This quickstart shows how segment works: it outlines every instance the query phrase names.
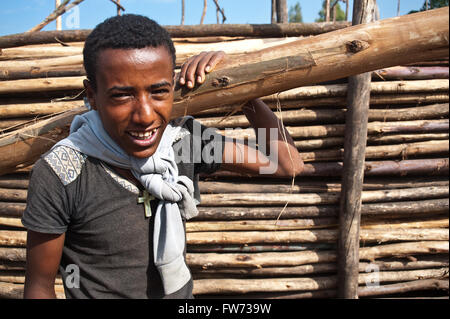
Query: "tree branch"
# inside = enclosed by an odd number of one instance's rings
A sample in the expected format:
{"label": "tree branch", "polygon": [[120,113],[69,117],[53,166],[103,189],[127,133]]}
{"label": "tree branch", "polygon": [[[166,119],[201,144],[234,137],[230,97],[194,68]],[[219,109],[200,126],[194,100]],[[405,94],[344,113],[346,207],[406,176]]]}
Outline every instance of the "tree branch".
{"label": "tree branch", "polygon": [[213,0],[217,8],[217,11],[221,13],[222,15],[222,24],[226,21],[226,17],[224,11],[224,9],[222,8],[220,8],[218,1],[219,0]]}
{"label": "tree branch", "polygon": [[80,3],[85,0],[76,0],[72,3],[69,4],[70,0],[64,0],[64,2],[41,23],[26,32],[34,32],[39,31],[51,22],[58,18],[61,15],[68,11],[72,8]]}

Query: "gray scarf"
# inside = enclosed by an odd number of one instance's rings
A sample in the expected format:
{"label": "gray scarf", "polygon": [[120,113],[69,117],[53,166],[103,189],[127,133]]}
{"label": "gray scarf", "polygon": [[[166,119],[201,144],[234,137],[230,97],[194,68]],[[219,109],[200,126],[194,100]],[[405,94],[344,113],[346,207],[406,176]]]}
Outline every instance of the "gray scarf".
{"label": "gray scarf", "polygon": [[176,136],[181,128],[181,124],[175,125],[169,123],[164,132],[160,143],[155,153],[151,157],[141,159],[130,156],[124,152],[118,144],[113,141],[104,129],[97,111],[91,111],[75,117],[72,123],[69,136],[53,146],[63,145],[117,167],[131,170],[132,174],[139,180],[149,193],[160,200],[155,214],[153,242],[154,254],[154,262],[161,276],[165,294],[170,294],[182,288],[191,278],[190,272],[184,260],[185,234],[181,215],[187,219],[195,217],[198,213],[193,197],[194,186],[192,181],[187,176],[179,176],[172,145]]}

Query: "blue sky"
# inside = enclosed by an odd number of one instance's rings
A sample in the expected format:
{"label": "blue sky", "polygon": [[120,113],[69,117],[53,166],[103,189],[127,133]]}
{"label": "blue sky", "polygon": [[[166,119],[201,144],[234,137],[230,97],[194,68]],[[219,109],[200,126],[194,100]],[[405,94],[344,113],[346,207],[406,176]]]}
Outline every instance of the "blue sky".
{"label": "blue sky", "polygon": [[[24,32],[38,24],[54,10],[54,0],[10,0],[2,2],[0,14],[0,36],[10,34]],[[145,15],[164,25],[179,25],[181,20],[181,0],[121,0],[121,4],[126,8],[125,13],[135,13]],[[109,0],[84,0],[79,7],[79,15],[74,12],[66,13],[63,17],[63,29],[90,29],[108,17],[116,14],[116,6]],[[270,0],[219,0],[219,4],[224,8],[227,19],[226,23],[270,23]],[[321,8],[322,0],[288,0],[288,8],[298,2],[301,4],[304,22],[314,22]],[[199,24],[203,6],[203,0],[186,0],[185,24]],[[397,0],[377,0],[382,19],[397,16]],[[401,15],[405,14],[411,10],[418,10],[425,0],[401,0]],[[207,12],[204,23],[216,23],[216,12],[213,0],[208,0]],[[42,30],[55,30],[56,26],[54,22],[47,26]],[[350,10],[354,1],[350,0]]]}

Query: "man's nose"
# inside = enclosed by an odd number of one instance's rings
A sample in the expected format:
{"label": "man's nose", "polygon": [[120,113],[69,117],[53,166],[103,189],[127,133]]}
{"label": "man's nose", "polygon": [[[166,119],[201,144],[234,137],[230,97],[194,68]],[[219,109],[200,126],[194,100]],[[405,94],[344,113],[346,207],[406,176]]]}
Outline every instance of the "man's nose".
{"label": "man's nose", "polygon": [[137,102],[135,108],[134,115],[134,119],[133,117],[134,122],[138,123],[144,126],[147,126],[154,122],[155,116],[155,111],[150,99],[147,97],[141,97],[135,102]]}

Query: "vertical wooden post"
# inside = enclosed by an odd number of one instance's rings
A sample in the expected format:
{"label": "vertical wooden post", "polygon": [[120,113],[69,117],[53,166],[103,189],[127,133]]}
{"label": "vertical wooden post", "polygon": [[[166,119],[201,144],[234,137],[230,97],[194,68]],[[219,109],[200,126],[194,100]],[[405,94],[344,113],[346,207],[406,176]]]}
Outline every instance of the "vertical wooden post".
{"label": "vertical wooden post", "polygon": [[349,3],[349,0],[345,0],[346,6],[345,17],[345,21],[348,21]]}
{"label": "vertical wooden post", "polygon": [[185,0],[181,0],[182,11],[181,14],[181,25],[184,25],[185,19]]}
{"label": "vertical wooden post", "polygon": [[276,0],[276,5],[277,19],[277,23],[288,23],[287,3],[287,0]]}
{"label": "vertical wooden post", "polygon": [[277,23],[277,13],[276,4],[277,0],[271,0],[271,23],[273,24]]}
{"label": "vertical wooden post", "polygon": [[330,0],[326,0],[325,13],[325,21],[328,22],[330,21]]}
{"label": "vertical wooden post", "polygon": [[120,0],[117,0],[117,2],[119,5],[117,7],[117,15],[120,16],[121,14],[121,7],[119,6],[120,4]]}
{"label": "vertical wooden post", "polygon": [[[62,31],[62,17],[60,16],[59,15],[56,19],[56,30],[60,31],[61,29]],[[61,5],[61,1],[59,0],[55,0],[55,9],[56,9]]]}
{"label": "vertical wooden post", "polygon": [[[349,78],[347,98],[347,106],[344,151],[344,158],[340,204],[338,250],[338,298],[357,299],[359,268],[359,236],[361,196],[364,175],[365,153],[367,137],[367,130],[368,114],[370,95],[371,73],[364,73]],[[355,0],[353,10],[353,25],[367,23],[373,20],[377,0]]]}

